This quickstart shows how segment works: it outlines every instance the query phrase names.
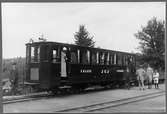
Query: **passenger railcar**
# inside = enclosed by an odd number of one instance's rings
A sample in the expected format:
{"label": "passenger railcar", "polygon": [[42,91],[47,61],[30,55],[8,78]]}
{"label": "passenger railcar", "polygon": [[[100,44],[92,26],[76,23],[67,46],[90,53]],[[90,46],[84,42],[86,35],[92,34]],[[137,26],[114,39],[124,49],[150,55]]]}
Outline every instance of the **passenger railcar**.
{"label": "passenger railcar", "polygon": [[108,85],[121,84],[125,81],[125,73],[127,68],[129,69],[131,76],[132,81],[136,79],[135,72],[136,59],[134,54],[127,53],[123,52],[109,50],[97,48],[85,47],[76,45],[54,42],[35,42],[33,43],[27,43],[26,46],[26,81],[30,83],[36,83],[41,89],[54,90],[60,87],[64,86],[68,86],[76,88],[84,88],[90,85],[96,84],[105,85],[110,84]]}

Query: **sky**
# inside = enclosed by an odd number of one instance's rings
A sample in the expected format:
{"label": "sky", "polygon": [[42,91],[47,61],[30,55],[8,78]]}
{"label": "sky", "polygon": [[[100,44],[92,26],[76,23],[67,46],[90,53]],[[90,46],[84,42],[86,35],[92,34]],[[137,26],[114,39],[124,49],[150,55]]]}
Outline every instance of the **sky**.
{"label": "sky", "polygon": [[28,43],[31,37],[34,41],[38,41],[38,37],[42,36],[48,40],[46,41],[52,41],[66,43],[74,43],[74,35],[79,29],[79,25],[85,25],[86,29],[87,29],[91,36],[94,36],[93,40],[96,42],[94,47],[100,47],[106,49],[121,51],[126,52],[140,52],[136,49],[139,45],[139,41],[135,38],[134,34],[141,30],[141,26],[146,26],[148,21],[154,17],[155,17],[159,20],[165,20],[165,2],[103,2],[95,2],[91,3],[81,2],[76,3],[2,3],[2,40],[3,54],[3,58],[24,57],[26,53],[26,49],[25,44]]}

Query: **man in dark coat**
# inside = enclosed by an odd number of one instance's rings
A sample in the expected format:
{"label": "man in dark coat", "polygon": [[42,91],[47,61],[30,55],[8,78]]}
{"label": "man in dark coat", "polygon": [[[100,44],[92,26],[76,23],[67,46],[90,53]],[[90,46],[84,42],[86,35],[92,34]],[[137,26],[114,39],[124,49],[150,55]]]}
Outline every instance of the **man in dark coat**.
{"label": "man in dark coat", "polygon": [[16,63],[12,63],[12,69],[10,73],[11,75],[12,89],[12,94],[16,95],[17,94],[18,84],[18,69],[16,67]]}
{"label": "man in dark coat", "polygon": [[130,89],[131,76],[131,74],[129,69],[128,66],[125,72],[125,78],[126,88],[129,89]]}

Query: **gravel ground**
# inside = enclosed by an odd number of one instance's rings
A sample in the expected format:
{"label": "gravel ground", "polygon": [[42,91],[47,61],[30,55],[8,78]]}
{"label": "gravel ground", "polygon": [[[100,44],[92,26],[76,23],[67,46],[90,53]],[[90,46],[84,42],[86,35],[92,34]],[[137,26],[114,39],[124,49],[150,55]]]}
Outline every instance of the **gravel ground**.
{"label": "gravel ground", "polygon": [[[108,90],[102,91],[91,92],[82,94],[72,95],[62,96],[51,98],[45,98],[38,100],[14,103],[10,104],[7,104],[3,105],[4,113],[28,113],[35,112],[39,113],[44,112],[42,113],[54,112],[68,108],[76,107],[77,106],[81,106],[99,103],[102,102],[112,101],[121,99],[126,98],[137,96],[145,94],[152,93],[165,90],[165,84],[161,84],[160,87],[160,89],[147,89],[143,91],[140,91],[138,87],[134,87],[129,90],[125,89]],[[163,98],[161,99],[160,97],[160,101],[159,103],[161,104],[159,108],[157,109],[161,109],[161,107],[164,111],[164,106],[165,104]],[[116,110],[115,108],[115,112],[124,111],[130,111],[125,108],[122,109],[117,111]],[[132,104],[130,109],[135,109]],[[158,101],[157,103],[154,104],[158,104]],[[146,103],[145,103],[143,104],[148,104]],[[138,106],[136,106],[137,109]],[[156,105],[154,108],[155,109]],[[163,100],[164,102],[162,102]]]}

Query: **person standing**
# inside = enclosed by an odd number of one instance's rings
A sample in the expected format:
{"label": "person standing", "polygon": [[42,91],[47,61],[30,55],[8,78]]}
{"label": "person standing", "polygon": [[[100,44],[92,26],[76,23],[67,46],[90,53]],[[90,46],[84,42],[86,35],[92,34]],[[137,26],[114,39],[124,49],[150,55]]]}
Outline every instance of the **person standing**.
{"label": "person standing", "polygon": [[138,70],[137,68],[136,75],[137,73],[137,78],[139,86],[140,91],[141,89],[144,90],[145,90],[144,81],[145,70],[143,69],[141,65],[140,65]]}
{"label": "person standing", "polygon": [[129,91],[130,87],[131,75],[128,67],[127,66],[125,73],[125,79],[126,87]]}
{"label": "person standing", "polygon": [[148,63],[147,71],[146,72],[148,83],[148,89],[151,89],[152,87],[153,74],[153,70]]}
{"label": "person standing", "polygon": [[12,63],[12,68],[11,73],[10,71],[11,76],[12,80],[11,78],[12,88],[12,94],[16,95],[17,94],[18,84],[18,71],[16,67],[16,63],[14,63],[16,62]]}
{"label": "person standing", "polygon": [[158,85],[159,81],[158,83],[159,79],[159,74],[157,70],[156,69],[153,75],[154,84],[156,89],[160,88],[159,87]]}

